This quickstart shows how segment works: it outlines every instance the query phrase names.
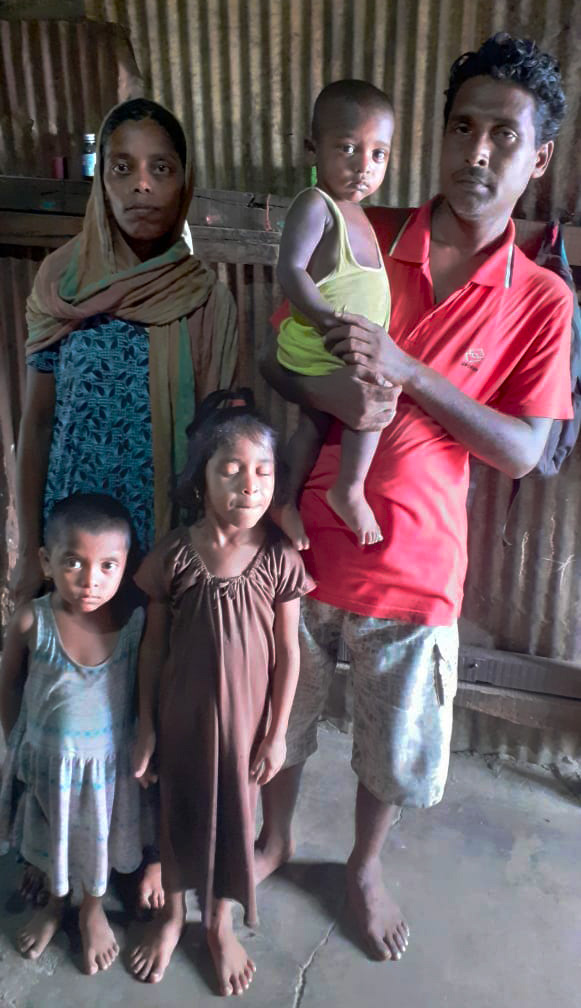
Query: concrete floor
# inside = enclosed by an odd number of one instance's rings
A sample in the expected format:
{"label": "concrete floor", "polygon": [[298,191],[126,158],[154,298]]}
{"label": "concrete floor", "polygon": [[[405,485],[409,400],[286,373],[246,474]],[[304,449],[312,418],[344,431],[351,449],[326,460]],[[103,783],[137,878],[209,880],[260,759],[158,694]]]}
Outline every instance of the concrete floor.
{"label": "concrete floor", "polygon": [[[242,932],[259,971],[243,1002],[255,1008],[375,1008],[547,1008],[573,1008],[581,1003],[581,817],[575,767],[568,782],[546,770],[505,760],[460,754],[454,756],[444,803],[430,811],[405,810],[383,857],[387,874],[411,925],[411,945],[400,964],[368,962],[351,937],[343,913],[343,860],[350,850],[354,778],[349,766],[351,740],[326,724],[321,730],[321,750],[309,763],[297,816],[297,856],[291,864],[259,889],[260,927],[256,933]],[[127,972],[123,954],[108,972],[89,979],[79,972],[79,949],[74,933],[61,933],[37,964],[21,959],[13,947],[14,936],[28,914],[13,891],[18,872],[12,857],[0,859],[0,1005],[15,1008],[137,1008],[217,1005],[213,981],[197,923],[190,924],[161,986],[138,984]],[[120,945],[125,949],[135,930],[113,898],[110,903]]]}

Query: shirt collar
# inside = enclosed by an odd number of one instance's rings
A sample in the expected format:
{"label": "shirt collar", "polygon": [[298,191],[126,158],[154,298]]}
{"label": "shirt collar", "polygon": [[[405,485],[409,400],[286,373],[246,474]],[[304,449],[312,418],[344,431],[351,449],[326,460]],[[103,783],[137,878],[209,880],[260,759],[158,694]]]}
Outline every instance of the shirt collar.
{"label": "shirt collar", "polygon": [[[411,214],[393,245],[390,254],[396,260],[418,265],[426,264],[429,258],[431,217],[433,208],[438,196],[419,207],[416,212]],[[469,282],[485,286],[511,287],[513,278],[515,233],[514,220],[510,219],[501,243],[476,271]]]}

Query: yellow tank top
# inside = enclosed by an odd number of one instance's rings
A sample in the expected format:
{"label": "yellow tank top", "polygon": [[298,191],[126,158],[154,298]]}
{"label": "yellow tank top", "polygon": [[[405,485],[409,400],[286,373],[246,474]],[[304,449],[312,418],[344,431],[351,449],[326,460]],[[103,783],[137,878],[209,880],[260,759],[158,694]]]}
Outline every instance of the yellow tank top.
{"label": "yellow tank top", "polygon": [[[345,220],[338,206],[328,194],[317,188],[330,210],[337,231],[338,247],[337,264],[333,271],[316,284],[322,296],[333,308],[364,316],[387,330],[389,326],[390,308],[390,295],[388,279],[377,242],[379,267],[364,267],[357,262],[351,249]],[[281,323],[278,339],[278,360],[285,367],[296,372],[309,375],[322,375],[342,366],[342,362],[325,348],[322,335],[292,306],[291,315]]]}

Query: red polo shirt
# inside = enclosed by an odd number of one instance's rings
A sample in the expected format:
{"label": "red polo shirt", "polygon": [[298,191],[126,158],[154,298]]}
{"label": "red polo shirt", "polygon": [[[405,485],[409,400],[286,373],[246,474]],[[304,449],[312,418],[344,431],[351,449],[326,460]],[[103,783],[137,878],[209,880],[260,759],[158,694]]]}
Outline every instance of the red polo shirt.
{"label": "red polo shirt", "polygon": [[[302,495],[301,513],[312,545],[304,560],[318,584],[313,597],[357,614],[429,625],[448,625],[459,615],[467,561],[466,495],[468,480],[468,452],[407,396],[401,395],[394,421],[384,430],[366,481],[366,495],[383,532],[383,543],[360,549],[354,536],[326,504],[325,493],[337,475],[340,453],[341,424],[334,422]],[[392,291],[391,337],[402,349],[440,373],[473,399],[513,416],[571,417],[570,375],[571,293],[558,277],[528,260],[514,244],[514,224],[510,221],[504,241],[463,288],[435,305],[429,266],[431,202],[415,210],[391,255],[387,251],[386,212],[372,207],[370,217],[382,249]]]}

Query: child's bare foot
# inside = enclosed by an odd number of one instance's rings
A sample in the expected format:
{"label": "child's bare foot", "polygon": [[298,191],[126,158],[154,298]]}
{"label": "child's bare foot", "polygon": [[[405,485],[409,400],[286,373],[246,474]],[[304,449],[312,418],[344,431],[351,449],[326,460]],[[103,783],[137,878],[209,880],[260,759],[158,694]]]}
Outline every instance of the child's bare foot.
{"label": "child's bare foot", "polygon": [[116,939],[103,909],[101,898],[85,895],[79,911],[79,922],[83,951],[83,964],[84,972],[90,975],[109,968],[118,955],[119,949]]}
{"label": "child's bare foot", "polygon": [[133,950],[130,957],[130,970],[136,978],[144,982],[157,983],[161,981],[181,936],[185,920],[185,911],[183,905],[183,900],[180,895],[179,905],[172,897],[169,901],[146,928],[143,940]]}
{"label": "child's bare foot", "polygon": [[298,509],[295,505],[289,503],[280,508],[271,511],[273,519],[282,529],[290,540],[295,548],[300,551],[310,549],[310,542],[307,535]]}
{"label": "child's bare foot", "polygon": [[44,872],[31,863],[26,862],[23,873],[20,888],[20,893],[24,899],[33,903],[38,906],[44,906],[49,901],[50,895],[48,880]]}
{"label": "child's bare foot", "polygon": [[347,863],[347,888],[348,904],[352,912],[357,927],[371,956],[380,960],[399,960],[407,948],[410,932],[399,908],[388,895],[383,884],[381,864],[378,859],[370,862],[364,866],[354,864],[350,859]]}
{"label": "child's bare foot", "polygon": [[138,907],[143,910],[157,910],[164,906],[164,893],[161,878],[161,862],[158,860],[147,863],[144,867],[138,886]]}
{"label": "child's bare foot", "polygon": [[265,836],[263,828],[255,844],[254,851],[255,882],[257,886],[290,859],[294,853],[294,845],[291,838]]}
{"label": "child's bare foot", "polygon": [[227,901],[221,900],[216,902],[215,920],[207,932],[207,941],[213,959],[221,995],[227,996],[243,994],[248,988],[253,979],[256,968],[255,964],[248,956],[244,948],[235,936],[232,928],[231,909]]}
{"label": "child's bare foot", "polygon": [[61,926],[65,906],[66,898],[59,898],[50,896],[47,905],[37,910],[31,919],[18,935],[17,946],[20,953],[26,958],[37,959],[45,949]]}
{"label": "child's bare foot", "polygon": [[373,545],[381,541],[383,537],[372,510],[366,500],[360,488],[351,487],[344,492],[336,485],[327,491],[326,498],[329,505],[341,519],[355,534],[361,546]]}

